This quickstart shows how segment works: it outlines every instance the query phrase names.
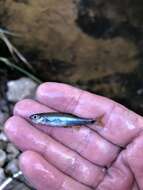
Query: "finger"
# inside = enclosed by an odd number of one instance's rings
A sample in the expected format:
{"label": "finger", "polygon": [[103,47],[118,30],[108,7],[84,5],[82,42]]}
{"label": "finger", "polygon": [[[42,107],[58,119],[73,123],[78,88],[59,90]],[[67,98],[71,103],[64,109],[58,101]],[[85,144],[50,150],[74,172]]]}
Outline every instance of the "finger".
{"label": "finger", "polygon": [[109,112],[112,110],[113,105],[113,101],[110,100],[106,98],[92,94],[77,88],[65,84],[48,82],[41,85],[40,85],[38,89],[37,88],[36,96],[39,101],[49,107],[65,112],[73,113],[73,114],[81,116],[94,118],[104,113]]}
{"label": "finger", "polygon": [[[49,134],[57,140],[61,142],[72,149],[77,152],[82,156],[94,163],[103,166],[109,166],[113,161],[116,157],[119,151],[119,148],[104,139],[95,132],[89,128],[85,127],[82,126],[80,130],[73,129],[69,128],[68,129],[62,128],[54,128],[42,126],[36,126],[45,132]],[[51,111],[49,108],[35,101],[31,100],[23,100],[16,104],[15,108],[14,109],[14,113],[15,115],[19,115],[25,118],[29,118],[30,115],[39,112],[47,112]]]}
{"label": "finger", "polygon": [[58,170],[49,163],[41,156],[37,153],[32,151],[26,151],[28,152],[24,152],[20,157],[20,167],[23,173],[33,185],[36,189],[41,190],[48,190],[46,189],[53,190],[77,190],[91,190],[91,189],[81,184],[69,177],[64,175],[63,173]]}
{"label": "finger", "polygon": [[104,115],[103,122],[105,127],[97,127],[96,123],[90,126],[104,137],[113,143],[122,146],[124,146],[130,142],[133,138],[137,136],[142,129],[143,123],[143,119],[141,117],[122,106],[109,99],[99,96],[87,92],[73,87],[68,85],[57,83],[45,83],[40,85],[37,91],[37,100],[51,108],[61,111],[72,113],[83,117],[94,118]]}
{"label": "finger", "polygon": [[139,137],[138,137],[129,145],[128,146],[125,153],[125,159],[130,168],[134,174],[134,175],[136,179],[136,181],[139,187],[139,189],[143,189],[143,160],[142,162],[143,158],[143,133],[141,133]]}
{"label": "finger", "polygon": [[89,186],[91,186],[95,187],[103,178],[105,172],[104,169],[91,163],[80,156],[75,152],[73,151],[61,144],[42,132],[38,130],[32,126],[23,119],[17,116],[15,116],[11,118],[6,122],[5,130],[7,135],[12,142],[22,150],[32,150],[38,152],[44,156],[46,160],[47,160],[57,168],[68,175],[69,175],[81,182]]}
{"label": "finger", "polygon": [[[123,158],[122,153],[121,153],[119,157],[117,159],[113,164],[112,167],[107,170],[107,174],[106,174],[104,179],[99,185],[96,189],[97,190],[106,190],[104,189],[113,190],[129,190],[133,189],[134,178],[128,166],[125,162]],[[135,189],[135,186],[134,187]]]}
{"label": "finger", "polygon": [[140,190],[138,187],[137,183],[135,182],[133,186],[132,190]]}

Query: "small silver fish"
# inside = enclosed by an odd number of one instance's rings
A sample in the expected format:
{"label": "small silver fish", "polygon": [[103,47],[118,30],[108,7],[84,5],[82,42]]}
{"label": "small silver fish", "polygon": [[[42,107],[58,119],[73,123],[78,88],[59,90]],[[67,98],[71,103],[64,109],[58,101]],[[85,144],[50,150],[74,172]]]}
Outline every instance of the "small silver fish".
{"label": "small silver fish", "polygon": [[82,118],[75,116],[71,114],[61,113],[51,112],[53,113],[49,112],[51,113],[40,113],[34,114],[29,117],[32,123],[36,124],[45,125],[53,127],[67,127],[78,126],[83,125],[92,124],[97,121],[94,119],[90,119]]}

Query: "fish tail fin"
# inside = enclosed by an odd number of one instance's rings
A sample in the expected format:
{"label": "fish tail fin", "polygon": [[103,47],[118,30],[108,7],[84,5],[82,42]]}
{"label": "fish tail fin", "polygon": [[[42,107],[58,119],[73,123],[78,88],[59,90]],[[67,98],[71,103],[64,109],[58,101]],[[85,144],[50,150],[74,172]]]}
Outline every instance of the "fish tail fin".
{"label": "fish tail fin", "polygon": [[93,124],[103,127],[104,125],[103,120],[104,114],[101,114],[103,115],[96,117],[98,118],[92,119],[88,122],[90,123],[88,124]]}
{"label": "fish tail fin", "polygon": [[95,122],[94,123],[99,126],[104,127],[104,123],[103,120],[104,114],[101,115],[94,120]]}

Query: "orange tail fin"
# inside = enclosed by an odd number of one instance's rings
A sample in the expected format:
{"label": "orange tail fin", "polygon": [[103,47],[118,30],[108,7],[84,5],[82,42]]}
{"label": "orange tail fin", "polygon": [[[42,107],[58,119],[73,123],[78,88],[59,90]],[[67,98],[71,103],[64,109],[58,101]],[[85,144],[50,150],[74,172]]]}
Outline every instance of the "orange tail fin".
{"label": "orange tail fin", "polygon": [[95,124],[100,126],[103,127],[104,127],[105,124],[104,124],[103,120],[104,114],[103,114],[95,119]]}

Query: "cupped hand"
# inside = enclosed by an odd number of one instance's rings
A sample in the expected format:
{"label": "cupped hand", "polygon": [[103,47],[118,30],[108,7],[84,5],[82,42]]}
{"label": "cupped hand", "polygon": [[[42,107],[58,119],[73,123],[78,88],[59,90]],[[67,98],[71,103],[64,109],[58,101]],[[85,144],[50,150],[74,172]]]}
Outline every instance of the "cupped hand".
{"label": "cupped hand", "polygon": [[[143,118],[135,113],[129,110],[123,106],[111,100],[73,87],[65,84],[57,83],[45,83],[40,85],[36,93],[36,100],[25,99],[17,103],[14,109],[14,116],[8,119],[5,125],[5,131],[10,140],[23,152],[20,158],[20,167],[23,173],[36,189],[41,190],[90,190],[94,189],[99,190],[143,190]],[[69,113],[88,118],[96,118],[102,116],[102,126],[95,124],[88,126],[82,126],[79,130],[72,128],[55,128],[44,126],[32,126],[28,120],[29,116],[32,114],[42,112],[51,112],[52,110]]]}

